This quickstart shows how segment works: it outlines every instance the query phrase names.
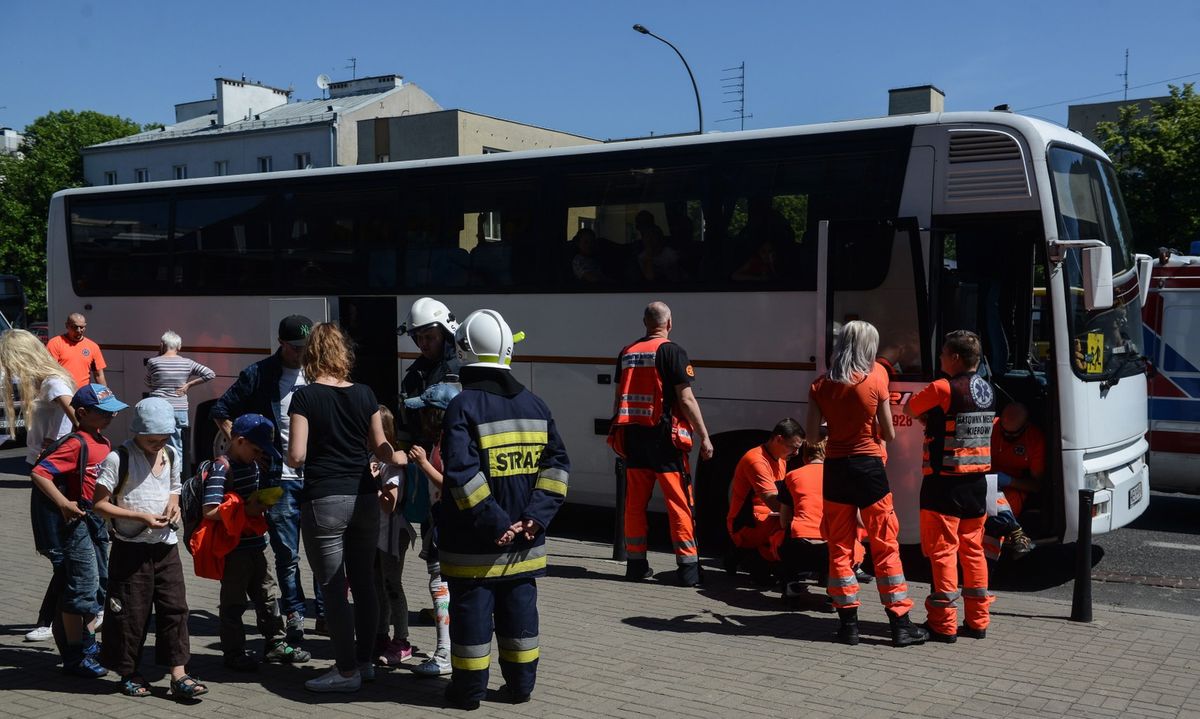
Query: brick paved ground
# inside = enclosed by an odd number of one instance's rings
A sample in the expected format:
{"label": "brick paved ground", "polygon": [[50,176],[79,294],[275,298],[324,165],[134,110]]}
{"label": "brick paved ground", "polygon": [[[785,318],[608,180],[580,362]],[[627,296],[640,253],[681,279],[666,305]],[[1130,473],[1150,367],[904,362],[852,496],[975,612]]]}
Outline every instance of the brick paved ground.
{"label": "brick paved ground", "polygon": [[[777,597],[744,587],[711,570],[704,591],[687,590],[656,582],[634,585],[619,581],[623,566],[608,560],[610,548],[579,540],[552,539],[552,576],[541,581],[542,661],[535,701],[519,708],[488,701],[476,715],[489,716],[660,718],[668,716],[869,717],[1200,717],[1200,623],[1189,617],[1096,607],[1094,625],[1066,622],[1069,604],[1017,595],[999,597],[988,639],[897,650],[887,645],[885,613],[876,603],[863,608],[864,643],[852,649],[829,642],[836,619],[819,611],[816,599],[809,610],[785,611]],[[256,676],[233,675],[221,666],[215,638],[217,583],[189,577],[193,660],[191,668],[208,682],[212,692],[196,705],[183,707],[165,698],[165,681],[147,657],[146,674],[156,685],[154,697],[137,700],[115,695],[113,681],[68,679],[60,675],[51,643],[23,643],[48,576],[48,563],[32,552],[28,526],[28,482],[19,476],[0,474],[0,545],[10,549],[0,568],[0,715],[52,719],[60,717],[270,716],[301,717],[315,710],[327,715],[409,717],[458,713],[441,708],[442,680],[421,680],[406,671],[390,671],[352,697],[307,694],[301,683],[331,665],[329,640],[315,636],[309,644],[315,661],[300,667],[267,666]],[[428,605],[423,567],[411,561],[406,584],[413,609]],[[414,626],[413,642],[425,647],[433,645],[433,627]],[[672,559],[653,553],[651,563],[669,582]],[[911,594],[923,598],[929,587],[913,583]],[[492,688],[501,682],[494,663]]]}

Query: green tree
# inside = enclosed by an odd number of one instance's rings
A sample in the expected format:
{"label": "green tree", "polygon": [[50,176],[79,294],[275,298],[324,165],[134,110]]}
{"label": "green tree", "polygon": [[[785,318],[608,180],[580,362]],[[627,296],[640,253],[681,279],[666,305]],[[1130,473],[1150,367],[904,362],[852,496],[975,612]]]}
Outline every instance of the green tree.
{"label": "green tree", "polygon": [[60,190],[85,185],[81,148],[136,133],[142,128],[131,120],[90,111],[63,110],[39,117],[24,129],[24,144],[17,155],[0,156],[0,267],[5,272],[18,275],[26,289],[29,317],[43,317],[45,313],[46,251],[47,220],[51,195]]}
{"label": "green tree", "polygon": [[1097,130],[1101,145],[1114,161],[1138,249],[1153,254],[1158,246],[1171,246],[1186,250],[1191,240],[1200,239],[1200,95],[1196,94],[1193,83],[1170,87],[1170,97],[1162,102],[1152,102],[1149,115],[1140,114],[1136,105],[1122,107],[1117,122],[1099,123]]}

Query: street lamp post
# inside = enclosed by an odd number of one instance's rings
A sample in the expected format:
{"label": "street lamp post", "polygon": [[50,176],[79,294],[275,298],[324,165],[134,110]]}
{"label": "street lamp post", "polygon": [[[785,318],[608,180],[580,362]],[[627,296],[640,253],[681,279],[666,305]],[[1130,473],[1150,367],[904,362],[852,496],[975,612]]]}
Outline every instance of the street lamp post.
{"label": "street lamp post", "polygon": [[641,34],[648,35],[668,45],[679,57],[683,63],[691,81],[695,95],[698,117],[698,133],[703,134],[703,116],[701,103],[697,85],[693,74],[686,60],[677,47],[667,40],[651,32],[644,26],[640,24],[634,24],[633,29]]}

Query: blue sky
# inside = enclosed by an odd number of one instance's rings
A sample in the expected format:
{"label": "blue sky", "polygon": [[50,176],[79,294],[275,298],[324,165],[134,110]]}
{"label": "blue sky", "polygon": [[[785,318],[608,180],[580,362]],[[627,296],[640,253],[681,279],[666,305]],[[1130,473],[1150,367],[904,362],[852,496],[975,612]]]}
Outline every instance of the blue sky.
{"label": "blue sky", "polygon": [[[1165,79],[1188,75],[1200,81],[1200,4],[1191,0],[1166,1],[918,2],[773,2],[532,0],[433,2],[330,0],[176,2],[172,0],[5,0],[0,7],[0,125],[19,129],[51,109],[91,109],[144,122],[173,122],[173,104],[211,97],[215,76],[246,77],[276,87],[295,87],[296,98],[320,97],[314,78],[322,72],[337,80],[350,78],[349,58],[357,57],[358,77],[396,72],[426,90],[442,105],[601,138],[690,131],[696,126],[695,99],[683,66],[669,47],[630,28],[638,22],[677,45],[693,68],[703,103],[706,130],[734,130],[738,122],[715,122],[733,115],[721,86],[725,68],[746,64],[747,129],[884,115],[888,88],[931,83],[947,93],[947,110],[975,110],[1006,102],[1018,110],[1109,92],[1088,102],[1120,98],[1125,49],[1130,49],[1129,85],[1156,84],[1130,91],[1130,98],[1166,94]],[[1065,124],[1066,103],[1027,111]]]}

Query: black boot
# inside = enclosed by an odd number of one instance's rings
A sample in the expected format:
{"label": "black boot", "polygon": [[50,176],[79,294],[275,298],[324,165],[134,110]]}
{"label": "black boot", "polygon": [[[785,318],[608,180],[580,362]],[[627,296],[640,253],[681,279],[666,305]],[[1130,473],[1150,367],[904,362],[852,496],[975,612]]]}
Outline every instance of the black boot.
{"label": "black boot", "polygon": [[888,613],[892,635],[892,643],[895,648],[924,643],[930,637],[927,631],[913,624],[907,613],[903,615],[896,615],[889,610]]}
{"label": "black boot", "polygon": [[631,581],[641,581],[653,577],[653,572],[650,567],[647,559],[628,559],[626,568],[625,579]]}
{"label": "black boot", "polygon": [[701,584],[701,572],[698,562],[691,562],[678,565],[676,570],[678,585],[684,587],[695,587]]}
{"label": "black boot", "polygon": [[836,635],[836,640],[840,643],[853,646],[859,644],[859,631],[857,613],[857,607],[841,608],[837,609],[840,623]]}

